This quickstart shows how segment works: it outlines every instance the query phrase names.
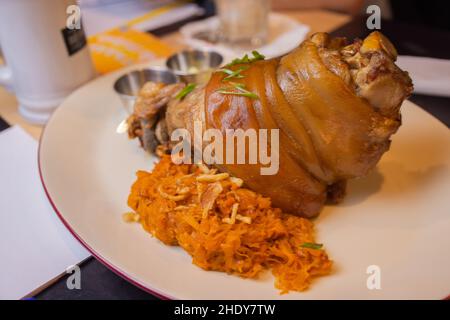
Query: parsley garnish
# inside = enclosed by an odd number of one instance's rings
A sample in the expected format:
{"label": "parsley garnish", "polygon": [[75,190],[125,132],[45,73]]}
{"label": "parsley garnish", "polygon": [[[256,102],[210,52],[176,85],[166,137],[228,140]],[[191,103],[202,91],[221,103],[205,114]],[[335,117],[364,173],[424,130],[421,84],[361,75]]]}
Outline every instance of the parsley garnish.
{"label": "parsley garnish", "polygon": [[265,56],[257,51],[255,49],[253,52],[252,50],[253,57],[254,55],[253,61],[262,60],[266,59],[265,58]]}
{"label": "parsley garnish", "polygon": [[232,66],[238,64],[242,64],[254,62],[260,60],[264,60],[265,58],[266,57],[257,51],[255,49],[252,53],[253,57],[251,58],[246,54],[241,58],[237,58],[231,61],[227,66]]}
{"label": "parsley garnish", "polygon": [[176,99],[180,99],[180,100],[184,98],[185,96],[191,92],[196,88],[196,84],[191,83],[186,86],[179,92],[177,94],[175,97]]}
{"label": "parsley garnish", "polygon": [[228,81],[233,78],[238,78],[236,79],[244,78],[244,75],[241,74],[241,72],[247,70],[248,68],[248,66],[243,66],[235,70],[233,70],[226,68],[219,69],[219,72],[222,72],[228,75],[221,81]]}
{"label": "parsley garnish", "polygon": [[224,73],[228,75],[221,80],[224,82],[229,81],[231,87],[223,88],[217,90],[218,93],[224,94],[242,96],[247,97],[253,99],[259,99],[258,95],[254,93],[247,90],[244,84],[236,83],[230,81],[233,79],[240,79],[245,77],[241,73],[249,68],[249,66],[242,66],[235,70],[227,68],[238,64],[245,64],[254,62],[260,60],[264,60],[265,56],[261,54],[257,51],[252,51],[253,58],[252,56],[251,59],[247,53],[241,58],[237,58],[233,60],[227,65],[223,68],[218,71]]}
{"label": "parsley garnish", "polygon": [[323,244],[313,243],[306,242],[302,244],[301,247],[306,248],[314,249],[316,250],[320,250],[323,246]]}
{"label": "parsley garnish", "polygon": [[[259,98],[256,94],[251,92],[246,89],[244,84],[236,83],[231,82],[232,87],[230,88],[222,88],[217,90],[218,93],[225,94],[242,96],[254,99],[258,99]],[[232,90],[234,87],[235,91]]]}

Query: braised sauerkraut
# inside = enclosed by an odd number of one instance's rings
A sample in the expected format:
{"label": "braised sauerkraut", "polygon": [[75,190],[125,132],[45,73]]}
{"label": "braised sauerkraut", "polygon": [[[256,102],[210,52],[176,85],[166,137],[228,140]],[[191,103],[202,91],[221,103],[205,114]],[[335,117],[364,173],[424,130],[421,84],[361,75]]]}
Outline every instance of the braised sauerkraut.
{"label": "braised sauerkraut", "polygon": [[127,204],[135,211],[136,219],[126,218],[130,221],[139,221],[146,230],[167,245],[179,245],[191,255],[194,264],[206,270],[221,271],[247,278],[256,278],[265,270],[270,269],[275,277],[275,285],[283,293],[308,289],[313,278],[330,273],[332,264],[326,252],[315,242],[313,225],[311,221],[300,217],[283,213],[280,209],[271,207],[271,200],[243,187],[243,181],[202,165],[174,165],[169,155],[164,155],[152,172],[138,171],[136,181],[132,187]]}

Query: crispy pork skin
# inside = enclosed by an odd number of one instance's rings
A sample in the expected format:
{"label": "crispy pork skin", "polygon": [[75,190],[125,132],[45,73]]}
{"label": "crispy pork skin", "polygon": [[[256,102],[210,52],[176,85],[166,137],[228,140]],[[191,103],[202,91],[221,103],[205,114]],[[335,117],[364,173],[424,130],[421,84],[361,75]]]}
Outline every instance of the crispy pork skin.
{"label": "crispy pork skin", "polygon": [[[291,52],[280,58],[239,63],[226,67],[232,70],[243,69],[233,82],[243,87],[258,98],[223,93],[225,72],[215,72],[206,87],[196,89],[183,99],[153,99],[166,103],[165,124],[169,134],[176,128],[186,128],[192,132],[194,120],[200,120],[206,128],[216,128],[223,132],[227,129],[279,129],[279,172],[274,175],[264,176],[260,174],[261,164],[220,164],[218,168],[244,180],[247,187],[272,198],[273,204],[288,212],[308,217],[317,215],[327,200],[336,203],[344,197],[346,180],[366,175],[377,163],[389,148],[391,135],[395,133],[401,124],[400,106],[413,90],[412,82],[407,73],[399,69],[395,64],[397,53],[390,41],[378,32],[373,32],[366,39],[347,44],[344,38],[333,38],[323,32],[312,36]],[[134,126],[130,126],[136,135],[143,134]]]}

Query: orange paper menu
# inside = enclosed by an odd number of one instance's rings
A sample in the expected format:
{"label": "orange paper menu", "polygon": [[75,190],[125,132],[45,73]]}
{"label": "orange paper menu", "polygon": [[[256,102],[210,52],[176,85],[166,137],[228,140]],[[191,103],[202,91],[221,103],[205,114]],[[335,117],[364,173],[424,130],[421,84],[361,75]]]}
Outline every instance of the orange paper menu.
{"label": "orange paper menu", "polygon": [[169,46],[152,35],[148,33],[133,29],[123,28],[116,28],[105,32],[88,37],[88,41],[94,65],[99,74],[103,74],[133,64],[147,62],[154,59],[170,56],[174,51]]}

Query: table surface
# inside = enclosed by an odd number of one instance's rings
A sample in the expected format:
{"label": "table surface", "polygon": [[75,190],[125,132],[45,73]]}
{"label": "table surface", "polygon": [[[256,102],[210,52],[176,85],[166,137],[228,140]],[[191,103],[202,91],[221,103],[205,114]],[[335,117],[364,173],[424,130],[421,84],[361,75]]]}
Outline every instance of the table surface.
{"label": "table surface", "polygon": [[[82,290],[67,290],[65,276],[60,279],[35,297],[39,299],[156,299],[155,297],[130,284],[105,267],[95,259],[91,258],[81,265],[82,273]],[[393,22],[382,21],[382,30],[396,45],[400,54],[427,56],[450,59],[450,33],[421,27],[405,25]],[[345,36],[349,38],[362,37],[368,33],[364,17],[352,19],[347,15],[320,10],[296,11],[282,12],[310,26],[310,33],[321,31],[331,32],[335,35]],[[26,123],[17,112],[17,102],[13,94],[0,87],[0,131],[10,125],[20,125],[35,138],[39,139],[43,127]],[[414,95],[409,99],[418,104],[443,122],[448,126],[450,125],[450,98],[445,98],[420,95]],[[181,49],[185,47],[181,37],[178,33],[171,33],[160,38],[176,49]]]}

